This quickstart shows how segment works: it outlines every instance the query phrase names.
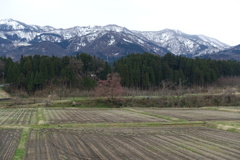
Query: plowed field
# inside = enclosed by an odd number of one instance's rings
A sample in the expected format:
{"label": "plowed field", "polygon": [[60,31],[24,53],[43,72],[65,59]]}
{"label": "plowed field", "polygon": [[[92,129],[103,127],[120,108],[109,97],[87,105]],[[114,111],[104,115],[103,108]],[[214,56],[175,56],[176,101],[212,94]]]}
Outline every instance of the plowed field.
{"label": "plowed field", "polygon": [[240,120],[240,113],[236,113],[230,112],[213,110],[195,109],[149,109],[135,108],[135,110],[139,111],[143,111],[149,113],[166,116],[173,117],[181,119],[183,119],[191,121],[204,121],[223,120],[227,120],[231,121],[232,120]]}
{"label": "plowed field", "polygon": [[32,130],[30,134],[30,138],[28,142],[25,160],[60,160],[69,159],[73,160],[86,159],[107,159],[111,160],[118,159],[146,159],[150,160],[171,159],[214,159],[223,160],[227,159],[236,160],[240,159],[240,136],[239,134],[202,127],[168,127],[152,128],[146,127],[144,128],[123,128],[119,129],[115,128],[75,129],[60,130],[58,129],[50,129]]}
{"label": "plowed field", "polygon": [[37,110],[21,109],[0,109],[0,125],[27,125],[36,123],[36,116]]}
{"label": "plowed field", "polygon": [[13,157],[18,145],[20,138],[21,134],[21,130],[15,129],[0,129],[0,160],[12,160]]}
{"label": "plowed field", "polygon": [[[137,160],[142,159],[146,160],[177,159],[197,159],[240,160],[240,135],[237,128],[240,121],[240,113],[236,112],[220,111],[201,109],[165,109],[143,108],[109,109],[76,109],[70,108],[66,109],[50,108],[42,108],[12,109],[0,109],[0,160],[22,159],[29,160],[77,160],[104,159],[115,160],[130,159]],[[226,128],[225,124],[231,127],[237,133],[210,128],[206,126],[219,127],[220,123],[222,128]],[[196,121],[200,122],[190,122],[185,120]],[[201,122],[206,121],[206,123]]]}
{"label": "plowed field", "polygon": [[134,122],[166,122],[166,120],[146,115],[142,115],[137,113],[119,109],[47,109],[43,111],[46,119],[46,123],[52,124],[73,123],[115,123]]}

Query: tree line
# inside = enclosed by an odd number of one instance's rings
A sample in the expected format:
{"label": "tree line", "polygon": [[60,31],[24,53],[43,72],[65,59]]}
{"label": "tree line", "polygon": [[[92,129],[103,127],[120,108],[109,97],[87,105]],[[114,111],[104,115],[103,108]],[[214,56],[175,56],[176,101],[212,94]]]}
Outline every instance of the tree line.
{"label": "tree line", "polygon": [[12,90],[24,90],[30,93],[43,89],[49,85],[64,86],[71,88],[92,89],[96,86],[98,79],[106,79],[107,74],[111,72],[111,66],[106,62],[98,58],[89,55],[84,53],[83,54],[79,54],[74,57],[68,57],[66,56],[61,58],[54,56],[50,57],[37,55],[25,57],[22,56],[19,61],[15,62],[10,58],[1,58],[1,60],[4,64],[4,68],[2,69],[4,72],[4,77],[5,83],[10,84]]}
{"label": "tree line", "polygon": [[215,81],[220,77],[235,76],[240,76],[240,63],[236,61],[214,60],[197,58],[193,59],[182,56],[176,56],[172,54],[168,53],[162,57],[147,53],[143,54],[132,54],[119,60],[114,63],[114,67],[115,71],[119,73],[122,79],[122,85],[129,87],[133,87],[138,88],[147,89],[151,87],[158,87],[162,86],[162,82],[165,81],[175,84],[181,84],[190,86],[193,85],[205,86]]}
{"label": "tree line", "polygon": [[214,60],[197,58],[193,59],[181,56],[176,56],[172,54],[168,53],[162,57],[160,56],[148,53],[140,54],[132,54],[122,58],[117,61],[111,66],[106,62],[93,56],[84,53],[71,57],[66,56],[61,58],[54,56],[50,57],[37,55],[25,57],[22,56],[19,61],[15,62],[10,58],[2,57],[0,59],[0,78],[5,80],[3,81],[9,85],[12,90],[24,90],[31,94],[38,90],[41,90],[50,85],[63,86],[70,88],[77,88],[85,90],[90,90],[95,88],[100,80],[106,80],[109,73],[115,72],[119,73],[121,80],[121,85],[125,87],[133,88],[148,89],[152,87],[162,87],[163,82],[169,82],[175,85],[185,85],[189,86],[194,85],[205,86],[215,81],[221,77],[236,76],[240,76],[240,62],[228,60],[229,61],[221,60]]}

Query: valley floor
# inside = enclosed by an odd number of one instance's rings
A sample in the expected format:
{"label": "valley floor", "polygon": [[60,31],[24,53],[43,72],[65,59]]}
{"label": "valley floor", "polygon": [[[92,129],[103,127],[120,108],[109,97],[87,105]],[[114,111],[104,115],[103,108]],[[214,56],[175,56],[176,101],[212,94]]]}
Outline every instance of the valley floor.
{"label": "valley floor", "polygon": [[239,107],[225,107],[211,108],[207,107],[199,109],[179,109],[141,108],[89,108],[81,109],[77,108],[49,107],[34,107],[29,104],[29,108],[6,108],[0,109],[0,159],[5,160],[17,159],[18,160],[40,160],[91,159],[176,159],[240,159],[240,116]]}

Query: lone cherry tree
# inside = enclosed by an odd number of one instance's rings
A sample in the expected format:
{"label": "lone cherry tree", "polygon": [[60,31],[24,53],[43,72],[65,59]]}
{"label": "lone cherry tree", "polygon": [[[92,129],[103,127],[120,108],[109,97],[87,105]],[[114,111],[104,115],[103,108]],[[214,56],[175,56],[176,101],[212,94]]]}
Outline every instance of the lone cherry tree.
{"label": "lone cherry tree", "polygon": [[118,73],[112,73],[107,75],[107,79],[105,80],[100,80],[98,81],[98,85],[95,89],[95,96],[101,97],[99,96],[107,97],[113,99],[122,94],[124,91],[121,85],[121,79]]}

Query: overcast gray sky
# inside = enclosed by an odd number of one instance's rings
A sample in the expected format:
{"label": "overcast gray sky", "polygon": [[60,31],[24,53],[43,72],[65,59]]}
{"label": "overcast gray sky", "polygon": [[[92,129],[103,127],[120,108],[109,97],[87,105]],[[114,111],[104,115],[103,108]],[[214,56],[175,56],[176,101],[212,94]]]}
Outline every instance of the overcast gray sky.
{"label": "overcast gray sky", "polygon": [[158,31],[166,28],[173,29],[177,29],[189,34],[201,34],[218,39],[219,40],[230,45],[236,45],[240,44],[240,0],[0,0],[0,19],[10,18],[21,21],[28,24],[34,24],[43,26],[48,25],[58,28],[67,28],[75,26],[80,26],[116,24],[127,28],[131,30],[152,31]]}

